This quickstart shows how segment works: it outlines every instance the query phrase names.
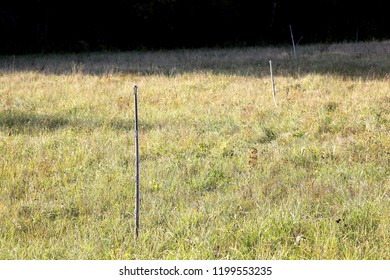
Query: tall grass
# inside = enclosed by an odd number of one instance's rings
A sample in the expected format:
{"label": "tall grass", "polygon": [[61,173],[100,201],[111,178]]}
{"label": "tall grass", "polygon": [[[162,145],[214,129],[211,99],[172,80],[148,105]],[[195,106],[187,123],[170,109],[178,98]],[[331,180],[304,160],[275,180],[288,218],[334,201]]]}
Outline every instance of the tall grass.
{"label": "tall grass", "polygon": [[[191,50],[64,55],[0,57],[0,259],[390,259],[389,234],[390,139],[389,135],[390,81],[390,42],[372,42],[368,43],[300,46],[297,60],[292,59],[289,47]],[[141,226],[138,241],[133,236],[134,205],[133,104],[132,87],[135,82],[139,87],[140,146],[141,154]],[[272,58],[279,107],[273,105],[268,63]],[[302,237],[300,244],[295,243],[298,236]]]}

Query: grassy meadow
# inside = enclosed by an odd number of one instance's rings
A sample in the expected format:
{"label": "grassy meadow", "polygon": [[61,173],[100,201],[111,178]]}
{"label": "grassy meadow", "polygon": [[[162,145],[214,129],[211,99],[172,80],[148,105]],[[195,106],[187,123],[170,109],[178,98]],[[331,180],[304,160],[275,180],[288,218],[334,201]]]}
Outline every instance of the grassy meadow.
{"label": "grassy meadow", "polygon": [[[390,259],[390,41],[364,43],[299,46],[297,60],[292,59],[290,46],[218,49],[6,56],[0,58],[0,259]],[[133,84],[139,87],[140,148],[141,162],[141,225],[139,239],[134,239],[134,121]],[[277,106],[273,103],[268,61],[273,61]]]}

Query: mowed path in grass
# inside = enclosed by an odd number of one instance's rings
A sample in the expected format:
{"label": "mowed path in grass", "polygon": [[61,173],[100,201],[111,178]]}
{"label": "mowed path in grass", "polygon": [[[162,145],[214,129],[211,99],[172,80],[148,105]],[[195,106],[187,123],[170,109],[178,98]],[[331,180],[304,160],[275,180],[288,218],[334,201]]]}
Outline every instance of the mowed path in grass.
{"label": "mowed path in grass", "polygon": [[[288,47],[187,50],[16,56],[0,57],[0,259],[389,259],[390,119],[390,42],[367,43],[301,46],[298,50],[298,59],[294,60]],[[140,146],[141,162],[141,202],[140,237],[134,240],[134,113],[132,88],[135,83],[139,89]],[[268,60],[273,60],[277,106],[273,102]]]}

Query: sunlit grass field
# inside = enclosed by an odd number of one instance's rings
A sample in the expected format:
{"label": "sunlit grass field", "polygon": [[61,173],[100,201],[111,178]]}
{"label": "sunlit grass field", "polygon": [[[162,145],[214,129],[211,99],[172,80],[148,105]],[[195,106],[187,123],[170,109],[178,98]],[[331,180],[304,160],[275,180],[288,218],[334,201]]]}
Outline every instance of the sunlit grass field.
{"label": "sunlit grass field", "polygon": [[[390,41],[366,43],[300,46],[297,59],[293,59],[290,47],[218,49],[16,56],[0,56],[0,259],[390,259]],[[133,84],[138,85],[141,182],[141,213],[139,238],[134,239],[134,115]],[[273,62],[277,106],[273,102],[268,60]]]}

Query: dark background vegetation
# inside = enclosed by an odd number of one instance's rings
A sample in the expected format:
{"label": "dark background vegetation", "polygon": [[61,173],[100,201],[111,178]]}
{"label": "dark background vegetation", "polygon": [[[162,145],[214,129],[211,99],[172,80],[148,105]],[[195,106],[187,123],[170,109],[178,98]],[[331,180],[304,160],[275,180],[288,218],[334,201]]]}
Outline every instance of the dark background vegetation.
{"label": "dark background vegetation", "polygon": [[319,42],[332,42],[381,39],[386,39],[390,35],[388,15],[384,0],[359,1],[347,0],[262,0],[128,0],[93,1],[73,0],[34,0],[28,1],[12,0],[2,0],[0,6],[0,53],[7,54],[46,52],[70,52],[111,50],[211,47],[280,44],[291,43],[289,25],[292,26],[296,42],[300,39],[300,44]]}

